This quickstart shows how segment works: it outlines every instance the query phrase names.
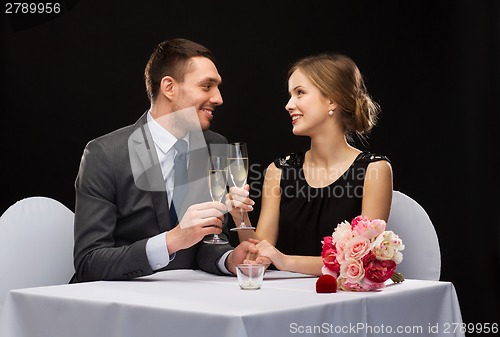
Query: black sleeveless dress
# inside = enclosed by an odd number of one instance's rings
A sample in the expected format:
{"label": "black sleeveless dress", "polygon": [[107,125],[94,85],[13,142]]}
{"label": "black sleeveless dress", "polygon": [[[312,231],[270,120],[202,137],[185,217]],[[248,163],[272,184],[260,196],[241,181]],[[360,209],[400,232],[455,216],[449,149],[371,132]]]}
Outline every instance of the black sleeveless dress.
{"label": "black sleeveless dress", "polygon": [[350,222],[354,217],[361,214],[363,188],[366,170],[369,163],[381,160],[389,161],[385,156],[364,152],[360,153],[344,174],[331,184],[322,188],[315,188],[308,185],[304,175],[303,167],[305,152],[288,154],[273,161],[277,167],[282,170],[280,187],[281,193],[279,227],[279,233],[276,248],[285,254],[294,255],[321,256],[323,237],[331,235],[338,223],[346,220]]}

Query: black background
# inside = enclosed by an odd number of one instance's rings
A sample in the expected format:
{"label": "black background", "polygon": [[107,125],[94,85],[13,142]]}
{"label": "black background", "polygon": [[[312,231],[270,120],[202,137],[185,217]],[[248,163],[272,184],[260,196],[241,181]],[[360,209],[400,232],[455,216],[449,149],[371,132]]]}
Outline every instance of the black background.
{"label": "black background", "polygon": [[380,122],[364,148],[387,155],[393,163],[394,188],[408,194],[424,207],[433,221],[440,240],[442,259],[441,280],[453,282],[458,293],[464,323],[500,322],[499,266],[500,254],[498,174],[492,163],[498,154],[500,79],[500,1],[344,1],[197,1],[189,0],[123,1],[75,0],[61,2],[63,11],[58,15],[6,14],[2,7],[0,131],[1,176],[0,213],[21,198],[38,195],[55,198],[74,210],[74,181],[84,146],[91,139],[136,121],[149,106],[143,81],[144,66],[155,45],[168,38],[185,37],[206,45],[215,53],[223,80],[221,90],[225,104],[216,110],[212,129],[225,135],[229,141],[247,141],[253,168],[253,192],[257,199],[261,172],[278,154],[307,149],[308,139],[292,136],[290,120],[284,108],[287,101],[286,72],[290,63],[302,56],[325,51],[345,53],[353,58],[364,75],[370,95],[383,106]]}

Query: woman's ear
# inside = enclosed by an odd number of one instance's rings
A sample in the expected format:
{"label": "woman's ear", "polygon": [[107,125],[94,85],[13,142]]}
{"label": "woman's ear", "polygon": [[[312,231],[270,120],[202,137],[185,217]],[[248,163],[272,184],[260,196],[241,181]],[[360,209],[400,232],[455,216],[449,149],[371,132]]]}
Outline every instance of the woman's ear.
{"label": "woman's ear", "polygon": [[335,101],[330,100],[329,109],[329,110],[334,111],[337,109],[338,105]]}

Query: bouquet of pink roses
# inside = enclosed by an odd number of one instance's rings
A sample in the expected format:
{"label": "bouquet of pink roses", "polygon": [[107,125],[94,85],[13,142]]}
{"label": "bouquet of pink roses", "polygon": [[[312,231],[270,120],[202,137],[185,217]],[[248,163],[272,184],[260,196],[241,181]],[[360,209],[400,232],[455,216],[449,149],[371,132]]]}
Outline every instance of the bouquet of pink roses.
{"label": "bouquet of pink roses", "polygon": [[391,278],[396,282],[401,282],[405,279],[401,274],[395,273],[396,265],[400,263],[403,257],[401,252],[404,248],[402,241],[393,231],[386,231],[386,221],[378,219],[371,220],[363,216],[356,216],[351,223],[345,221],[338,224],[331,236],[324,237],[322,254],[323,264],[322,273],[332,275],[337,278],[338,289],[356,291],[370,291],[385,288],[385,281]]}

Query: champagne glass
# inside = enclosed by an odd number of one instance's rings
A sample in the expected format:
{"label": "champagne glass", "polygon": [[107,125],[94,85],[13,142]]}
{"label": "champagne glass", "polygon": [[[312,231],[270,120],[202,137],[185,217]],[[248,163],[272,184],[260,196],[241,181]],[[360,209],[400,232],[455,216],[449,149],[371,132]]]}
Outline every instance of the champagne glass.
{"label": "champagne glass", "polygon": [[[221,202],[226,194],[227,176],[227,158],[223,157],[215,156],[210,156],[208,160],[208,185],[211,197],[213,201],[217,202]],[[225,244],[229,242],[218,235],[218,234],[214,234],[211,238],[204,239],[204,243],[213,244]]]}
{"label": "champagne glass", "polygon": [[[237,188],[242,188],[247,184],[248,168],[248,153],[246,143],[237,142],[229,144],[229,159],[228,157],[229,172],[232,182]],[[232,228],[231,231],[242,230],[249,230],[256,228],[245,224],[243,214],[243,210],[244,209],[240,208],[241,219],[241,223],[239,227]]]}

